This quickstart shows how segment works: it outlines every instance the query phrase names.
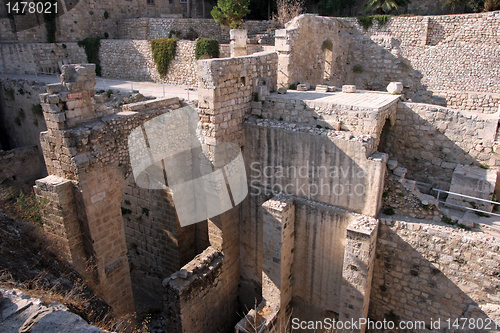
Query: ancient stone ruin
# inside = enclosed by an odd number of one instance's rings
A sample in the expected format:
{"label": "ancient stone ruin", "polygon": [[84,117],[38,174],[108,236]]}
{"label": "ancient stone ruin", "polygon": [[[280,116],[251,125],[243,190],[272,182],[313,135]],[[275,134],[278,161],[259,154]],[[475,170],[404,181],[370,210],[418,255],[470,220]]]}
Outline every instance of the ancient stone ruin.
{"label": "ancient stone ruin", "polygon": [[[472,214],[466,222],[474,230],[447,225],[448,213],[432,189],[455,192],[491,201],[497,190],[499,101],[498,64],[490,62],[498,53],[499,12],[467,16],[394,18],[387,26],[362,31],[354,19],[301,15],[287,24],[286,29],[277,30],[275,50],[251,53],[244,30],[231,33],[230,57],[196,61],[197,102],[190,104],[178,98],[161,98],[110,108],[102,107],[95,95],[95,64],[63,64],[59,83],[47,85],[40,98],[47,130],[39,135],[48,176],[36,181],[35,194],[50,201],[44,219],[44,229],[61,248],[61,254],[80,272],[94,279],[104,298],[118,314],[132,313],[144,301],[165,311],[167,332],[269,332],[308,331],[309,323],[328,319],[346,323],[361,319],[422,324],[421,331],[429,330],[437,319],[444,326],[447,319],[499,320],[500,312],[500,265],[498,225],[478,224]],[[216,169],[217,145],[231,142],[241,150],[249,193],[239,203],[229,180],[222,180],[215,196],[229,188],[233,204],[226,211],[182,227],[174,202],[178,193],[173,186],[201,176],[187,167],[203,158]],[[195,148],[181,155],[188,171],[177,179],[168,179],[169,163],[153,170],[147,165],[140,181],[134,173],[130,150],[131,134],[138,133],[151,138],[148,122],[171,115],[185,106],[197,109]],[[144,161],[151,157],[157,148],[146,139],[143,144]],[[153,189],[140,184],[155,181],[155,176],[165,181]],[[363,332],[371,328],[366,321],[348,332]],[[447,196],[448,204],[467,205],[464,200]],[[167,126],[156,128],[163,135],[176,132]],[[227,178],[243,170],[227,168]],[[480,207],[492,213],[492,203]],[[329,331],[323,325],[317,332]]]}

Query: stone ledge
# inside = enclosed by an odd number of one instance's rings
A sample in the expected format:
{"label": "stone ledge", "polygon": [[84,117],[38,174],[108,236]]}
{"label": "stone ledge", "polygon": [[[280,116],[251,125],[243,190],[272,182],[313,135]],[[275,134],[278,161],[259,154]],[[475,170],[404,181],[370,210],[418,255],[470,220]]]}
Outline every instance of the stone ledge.
{"label": "stone ledge", "polygon": [[140,102],[128,104],[122,106],[122,111],[140,111],[142,112],[161,107],[166,107],[177,104],[180,104],[180,101],[178,97],[171,98],[163,98]]}

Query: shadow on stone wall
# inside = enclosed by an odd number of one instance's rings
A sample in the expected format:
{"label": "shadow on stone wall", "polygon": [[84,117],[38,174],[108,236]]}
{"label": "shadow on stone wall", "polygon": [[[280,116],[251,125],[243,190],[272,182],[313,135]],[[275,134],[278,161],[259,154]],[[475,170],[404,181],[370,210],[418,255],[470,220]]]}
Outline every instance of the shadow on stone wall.
{"label": "shadow on stone wall", "polygon": [[346,64],[345,77],[341,78],[342,84],[354,84],[360,89],[380,91],[386,91],[387,85],[391,82],[402,82],[404,87],[403,94],[408,98],[413,98],[418,92],[425,91],[426,87],[421,82],[423,77],[422,73],[414,69],[409,59],[404,57],[400,46],[401,42],[398,38],[385,35],[371,37],[363,35],[359,32],[361,34],[352,36],[348,51],[349,57]]}
{"label": "shadow on stone wall", "polygon": [[[499,289],[489,282],[499,281],[495,277],[495,271],[490,271],[485,267],[478,268],[470,267],[470,255],[475,256],[474,245],[460,242],[460,235],[456,238],[449,237],[450,230],[434,225],[434,232],[425,232],[418,236],[413,236],[431,225],[424,223],[416,223],[398,227],[396,232],[392,226],[394,221],[386,225],[380,225],[370,304],[370,317],[374,320],[382,320],[389,317],[405,320],[423,320],[428,325],[441,317],[441,329],[446,328],[448,317],[452,320],[460,318],[481,318],[487,322],[488,316],[469,295],[482,299],[486,302],[495,303]],[[468,329],[467,332],[484,332],[481,330],[474,330]],[[399,234],[406,235],[404,240]],[[476,266],[484,266],[477,262]],[[492,277],[483,276],[487,273]],[[488,301],[489,293],[492,297]]]}
{"label": "shadow on stone wall", "polygon": [[436,188],[448,190],[454,169],[459,164],[478,166],[494,164],[495,160],[491,153],[497,128],[497,120],[486,120],[463,115],[459,112],[437,106],[424,104],[400,103],[398,104],[396,125],[386,128],[385,137],[378,150],[389,154],[391,159],[396,159],[408,169],[407,178],[421,182],[429,183]]}

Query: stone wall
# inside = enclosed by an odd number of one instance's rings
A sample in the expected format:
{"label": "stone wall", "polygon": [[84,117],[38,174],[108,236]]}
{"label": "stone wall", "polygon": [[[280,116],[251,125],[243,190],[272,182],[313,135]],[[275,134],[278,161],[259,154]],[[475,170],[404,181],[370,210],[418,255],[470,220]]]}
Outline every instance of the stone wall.
{"label": "stone wall", "polygon": [[304,320],[312,320],[332,317],[333,313],[339,314],[342,310],[341,294],[343,261],[345,250],[346,228],[357,216],[357,214],[313,201],[303,200],[296,200],[296,214],[294,262],[293,269],[293,296],[294,316]]}
{"label": "stone wall", "polygon": [[422,320],[428,324],[431,319],[441,319],[441,329],[447,328],[446,319],[467,318],[489,318],[493,320],[500,315],[500,296],[498,291],[500,262],[498,252],[499,244],[497,234],[491,234],[487,230],[467,231],[428,220],[417,220],[407,221],[396,218],[382,218],[377,243],[377,251],[371,296],[370,317],[379,320],[392,313],[404,320]]}
{"label": "stone wall", "polygon": [[186,265],[179,271],[164,281],[165,291],[165,312],[167,317],[166,330],[170,332],[232,332],[231,322],[234,318],[234,309],[229,308],[234,304],[225,299],[228,280],[224,273],[224,255],[210,246],[198,257]]}
{"label": "stone wall", "polygon": [[[375,21],[372,27],[365,31],[358,23],[356,18],[330,18],[318,17],[308,14],[299,16],[287,24],[287,29],[276,31],[277,49],[280,56],[279,68],[286,74],[280,74],[279,80],[284,86],[301,81],[313,84],[328,83],[336,85],[355,84],[362,89],[385,90],[386,85],[392,81],[402,81],[405,87],[405,93],[416,101],[431,101],[432,91],[479,92],[486,95],[475,102],[473,96],[461,97],[460,103],[453,103],[453,97],[444,99],[451,105],[476,105],[478,112],[491,112],[491,108],[499,107],[493,95],[499,92],[497,83],[500,76],[500,67],[490,61],[499,57],[497,29],[500,24],[500,13],[496,12],[478,14],[406,17],[392,17],[382,26]],[[324,44],[327,39],[332,44]],[[428,90],[431,96],[425,97]]]}
{"label": "stone wall", "polygon": [[299,82],[307,82],[313,84],[321,84],[327,81],[337,82],[344,70],[348,55],[348,45],[345,39],[350,37],[347,33],[348,25],[343,24],[338,18],[320,17],[309,14],[304,14],[287,23],[287,29],[276,30],[276,50],[279,56],[278,75],[278,85],[287,87],[291,84]]}
{"label": "stone wall", "polygon": [[5,151],[0,149],[0,183],[11,185],[28,183],[32,185],[33,181],[45,175],[45,169],[39,158],[40,154],[39,148],[36,146],[27,146],[25,147],[17,148]]}
{"label": "stone wall", "polygon": [[280,95],[267,96],[263,102],[253,102],[252,105],[257,109],[261,109],[261,113],[253,109],[252,114],[268,119],[279,120],[292,123],[308,124],[314,127],[321,126],[336,130],[348,131],[358,135],[362,134],[375,137],[380,136],[383,127],[387,119],[391,119],[394,122],[396,110],[397,99],[395,99],[381,108],[365,108],[357,106],[342,105],[324,101],[312,100],[300,100],[301,95],[297,95],[297,99],[291,98],[281,98]]}
{"label": "stone wall", "polygon": [[153,81],[159,83],[196,85],[198,81],[197,72],[197,64],[194,54],[196,42],[181,40],[177,41],[176,55],[174,60],[170,63],[168,73],[162,79],[156,69],[156,65],[153,59],[151,46],[149,42],[144,40],[102,40],[99,55],[101,61],[102,73],[102,77],[117,78],[140,81]]}
{"label": "stone wall", "polygon": [[250,110],[250,104],[256,78],[265,77],[270,78],[270,90],[276,90],[276,72],[277,58],[275,53],[263,53],[248,56],[235,58],[212,59],[199,61],[199,111],[206,143],[212,145],[218,142],[235,142],[241,145],[242,141],[242,126],[243,118]]}
{"label": "stone wall", "polygon": [[[174,35],[180,38],[184,38],[189,34],[194,34],[198,37],[207,38],[213,38],[218,40],[223,43],[229,42],[229,28],[220,26],[212,19],[191,19],[169,18],[136,18],[132,19],[126,19],[119,21],[118,25],[119,39],[141,39],[168,38]],[[251,21],[244,21],[243,29],[247,29],[249,35],[265,32],[272,27],[270,21]]]}
{"label": "stone wall", "polygon": [[441,104],[453,109],[469,112],[491,114],[497,113],[500,106],[500,94],[465,92],[443,91],[433,90],[431,99],[434,104]]}
{"label": "stone wall", "polygon": [[[106,32],[112,38],[118,37],[118,26],[117,22],[122,19],[140,16],[147,17],[156,17],[167,14],[181,14],[185,12],[187,5],[176,0],[172,3],[167,0],[155,0],[154,4],[150,4],[145,1],[136,0],[124,1],[113,1],[93,0],[91,1],[77,1],[73,3],[65,3],[58,8],[60,14],[56,21],[56,39],[58,42],[77,41],[89,37],[103,37]],[[42,15],[29,14],[21,16],[15,16],[15,30],[9,29],[6,23],[5,25],[10,33],[1,35],[2,40],[25,42],[46,42],[46,31],[45,24],[38,25],[33,27],[33,22],[43,22]],[[108,18],[105,17],[105,12],[108,12]]]}
{"label": "stone wall", "polygon": [[37,97],[40,93],[45,92],[45,84],[40,82],[16,79],[3,78],[0,82],[0,117],[1,123],[0,128],[2,132],[1,136],[2,148],[6,150],[28,146],[36,145],[38,148],[35,155],[29,159],[33,161],[37,160],[37,168],[42,172],[39,176],[46,174],[42,151],[39,136],[40,132],[45,131],[46,127],[39,98]]}
{"label": "stone wall", "polygon": [[262,186],[276,192],[282,191],[289,195],[296,195],[350,210],[354,212],[375,216],[379,208],[379,200],[371,200],[367,198],[379,198],[381,194],[386,155],[376,153],[375,140],[347,132],[319,129],[276,121],[251,119],[245,123],[245,141],[251,143],[245,152],[249,170],[248,174],[251,193],[258,193],[258,189],[252,190],[254,186]]}
{"label": "stone wall", "polygon": [[[367,319],[370,301],[373,274],[375,263],[376,250],[379,222],[375,219],[362,216],[357,218],[348,225],[345,241],[345,251],[343,263],[342,281],[339,320],[344,321],[361,318]],[[353,327],[351,332],[356,333],[360,332],[364,333],[367,325],[362,325],[359,329]]]}
{"label": "stone wall", "polygon": [[73,63],[87,63],[87,58],[84,49],[80,47],[74,42],[66,43],[28,43],[0,44],[0,49],[1,69],[8,73],[20,73],[12,69],[18,68],[24,71],[36,71],[48,73],[59,73],[60,69],[58,63],[64,64]]}
{"label": "stone wall", "polygon": [[128,255],[131,267],[161,278],[168,276],[177,271],[208,246],[208,238],[206,221],[184,227],[180,227],[176,214],[171,191],[167,188],[163,190],[153,190],[141,188],[136,184],[132,176],[129,176],[122,201],[122,213],[127,243]]}
{"label": "stone wall", "polygon": [[448,190],[453,171],[457,163],[478,166],[483,165],[493,167],[498,166],[495,142],[498,124],[498,119],[476,115],[469,115],[465,113],[434,105],[411,103],[399,103],[396,116],[396,124],[388,130],[387,137],[382,139],[380,150],[389,154],[391,159],[395,159],[403,163],[408,170],[407,178],[430,183],[437,188]]}
{"label": "stone wall", "polygon": [[153,117],[166,112],[171,108],[180,107],[178,98],[147,101],[141,104],[142,113],[131,111],[135,106],[129,103],[126,107],[128,111],[115,114],[113,109],[104,109],[96,107],[93,100],[95,80],[95,65],[64,65],[60,84],[51,84],[47,86],[48,93],[40,95],[48,131],[41,133],[41,140],[48,171],[50,175],[74,181],[74,203],[79,223],[85,232],[80,236],[87,245],[87,257],[94,264],[91,268],[104,298],[114,309],[117,313],[131,313],[134,309],[125,233],[121,208],[124,190],[123,183],[131,171],[128,149],[128,136],[131,131]]}

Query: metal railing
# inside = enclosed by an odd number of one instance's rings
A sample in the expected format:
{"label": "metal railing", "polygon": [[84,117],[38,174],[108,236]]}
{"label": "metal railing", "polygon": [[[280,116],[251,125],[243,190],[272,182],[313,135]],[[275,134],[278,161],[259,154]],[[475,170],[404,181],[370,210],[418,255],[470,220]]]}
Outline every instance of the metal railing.
{"label": "metal railing", "polygon": [[500,214],[495,213],[478,209],[459,205],[440,200],[440,194],[442,193],[446,193],[449,195],[453,195],[461,197],[480,201],[496,205],[500,205],[500,202],[493,201],[475,197],[470,196],[457,193],[438,189],[433,188],[432,190],[437,192],[438,193],[437,198],[438,202],[447,205],[464,209],[472,211],[484,213],[490,215],[500,216]]}

